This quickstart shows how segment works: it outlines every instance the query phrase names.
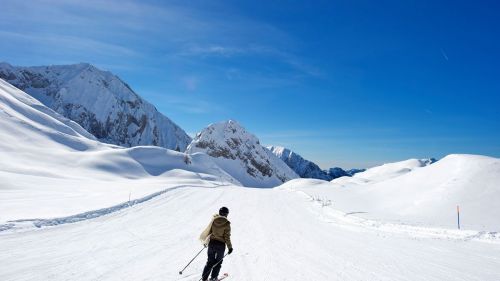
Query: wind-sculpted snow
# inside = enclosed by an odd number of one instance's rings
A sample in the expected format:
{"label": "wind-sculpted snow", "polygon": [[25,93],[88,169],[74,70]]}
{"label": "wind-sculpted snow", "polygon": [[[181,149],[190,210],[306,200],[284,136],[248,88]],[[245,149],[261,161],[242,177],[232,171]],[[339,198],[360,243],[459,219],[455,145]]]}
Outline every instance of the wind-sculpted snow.
{"label": "wind-sculpted snow", "polygon": [[343,185],[360,184],[365,184],[383,181],[400,176],[413,171],[420,168],[425,167],[432,164],[437,161],[433,158],[427,159],[410,159],[403,161],[385,164],[378,166],[365,170],[350,170],[354,173],[352,177],[347,176],[338,178],[333,180],[332,182]]}
{"label": "wind-sculpted snow", "polygon": [[252,134],[246,131],[243,127],[233,120],[212,124],[196,135],[195,138],[186,150],[187,153],[202,152],[211,156],[217,164],[229,174],[246,186],[257,187],[273,187],[287,181],[299,177],[285,163],[261,145],[258,139]]}
{"label": "wind-sculpted snow", "polygon": [[14,67],[5,63],[0,63],[0,77],[39,100],[44,104],[64,116],[76,122],[101,141],[122,146],[155,145],[179,151],[184,151],[191,139],[182,129],[165,116],[158,112],[156,108],[138,95],[125,83],[110,72],[102,71],[91,65],[83,63],[72,65],[28,67]]}

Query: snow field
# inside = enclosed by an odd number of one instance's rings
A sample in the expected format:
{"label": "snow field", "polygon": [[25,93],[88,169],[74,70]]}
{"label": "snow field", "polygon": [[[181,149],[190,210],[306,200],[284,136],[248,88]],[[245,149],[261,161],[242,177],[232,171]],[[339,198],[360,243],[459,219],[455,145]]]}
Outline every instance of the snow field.
{"label": "snow field", "polygon": [[215,188],[199,187],[182,187],[156,197],[143,203],[94,219],[19,233],[8,231],[0,232],[0,248],[7,249],[0,253],[0,280],[198,280],[205,260],[205,253],[198,259],[181,276],[177,273],[202,247],[196,238],[219,206],[226,205],[230,210],[229,218],[232,222],[234,253],[224,260],[222,272],[230,272],[231,279],[240,280],[496,280],[500,277],[500,244],[440,237],[417,237],[401,232],[380,231],[362,224],[356,224],[334,220],[322,206],[301,193],[285,189],[252,189],[228,186]]}

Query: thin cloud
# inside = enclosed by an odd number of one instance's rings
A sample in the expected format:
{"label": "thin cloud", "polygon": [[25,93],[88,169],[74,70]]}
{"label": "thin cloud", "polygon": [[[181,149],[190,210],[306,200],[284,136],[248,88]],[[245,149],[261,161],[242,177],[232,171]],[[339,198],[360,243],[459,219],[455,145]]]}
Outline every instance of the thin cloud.
{"label": "thin cloud", "polygon": [[303,61],[304,60],[295,55],[288,52],[282,51],[276,48],[256,45],[247,47],[226,46],[220,45],[210,44],[208,45],[191,45],[187,46],[182,50],[176,54],[177,56],[194,57],[200,56],[201,57],[224,57],[229,58],[235,56],[257,56],[274,58],[275,60],[286,64],[294,70],[307,75],[318,77],[323,75],[320,69]]}
{"label": "thin cloud", "polygon": [[185,56],[223,56],[227,57],[232,56],[236,54],[241,54],[247,52],[243,49],[234,47],[228,47],[217,45],[200,46],[191,46],[180,52],[178,55]]}
{"label": "thin cloud", "polygon": [[[221,17],[217,12],[189,5],[184,2],[155,4],[135,1],[121,0],[100,1],[96,0],[78,1],[49,0],[33,1],[17,1],[7,0],[2,3],[3,15],[0,19],[0,32],[10,33],[10,38],[15,39],[8,45],[30,42],[23,45],[23,52],[33,54],[48,61],[77,60],[91,59],[94,64],[120,65],[120,69],[126,69],[128,65],[154,66],[175,65],[177,75],[182,76],[194,68],[209,72],[216,65],[199,58],[223,58],[228,60],[241,56],[260,61],[269,69],[269,73],[242,65],[237,65],[238,72],[221,70],[228,80],[243,79],[256,87],[269,87],[298,83],[301,76],[322,76],[321,70],[307,62],[307,57],[292,53],[293,47],[297,42],[286,32],[270,24],[237,14]],[[185,85],[194,91],[198,86],[195,80]],[[125,62],[122,58],[130,59]]]}
{"label": "thin cloud", "polygon": [[66,51],[70,50],[77,51],[83,51],[91,53],[96,53],[114,56],[137,56],[139,53],[129,48],[127,48],[119,45],[82,37],[57,35],[43,34],[36,34],[12,32],[4,31],[0,30],[0,35],[4,38],[14,38],[30,44],[35,44],[39,47],[44,46],[49,48],[55,46],[62,48]]}
{"label": "thin cloud", "polygon": [[143,91],[139,93],[142,94],[149,99],[155,100],[161,112],[163,109],[167,113],[172,111],[176,111],[184,113],[193,114],[207,114],[227,111],[228,110],[221,107],[221,106],[213,102],[205,100],[195,95],[187,95],[179,96],[181,95],[164,94],[156,92],[147,92]]}
{"label": "thin cloud", "polygon": [[206,101],[197,99],[184,99],[186,100],[178,99],[170,99],[164,103],[166,107],[184,112],[184,113],[195,114],[206,114],[224,111],[221,107],[211,102]]}
{"label": "thin cloud", "polygon": [[443,51],[445,50],[441,48],[440,50],[443,57],[446,61],[449,61],[449,59],[445,51]]}
{"label": "thin cloud", "polygon": [[181,79],[183,85],[186,89],[187,90],[191,92],[197,90],[199,82],[199,80],[197,77],[193,76],[186,76]]}
{"label": "thin cloud", "polygon": [[303,138],[316,137],[322,134],[317,131],[305,130],[287,130],[285,131],[277,131],[269,133],[261,133],[258,135],[262,138],[271,139],[288,139]]}
{"label": "thin cloud", "polygon": [[367,136],[373,137],[374,136],[391,134],[397,131],[397,128],[387,127],[365,128],[362,129],[357,127],[341,127],[340,125],[333,129],[327,129],[329,128],[310,130],[287,130],[268,132],[263,132],[258,135],[266,138],[283,139],[298,139],[302,138],[313,139],[339,139],[337,140],[356,138],[363,139]]}

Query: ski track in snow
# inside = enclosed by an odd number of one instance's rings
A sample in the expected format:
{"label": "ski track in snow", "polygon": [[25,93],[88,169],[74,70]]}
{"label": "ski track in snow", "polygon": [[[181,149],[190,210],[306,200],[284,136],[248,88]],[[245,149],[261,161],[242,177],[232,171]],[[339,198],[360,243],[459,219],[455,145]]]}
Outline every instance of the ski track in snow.
{"label": "ski track in snow", "polygon": [[368,222],[363,222],[312,201],[306,194],[286,189],[253,189],[229,186],[206,188],[184,186],[173,189],[142,202],[94,218],[66,224],[20,232],[6,231],[0,233],[0,280],[174,280],[197,281],[206,260],[206,252],[202,253],[182,275],[177,274],[203,246],[196,240],[198,235],[221,205],[227,205],[231,211],[229,218],[232,222],[234,253],[224,260],[221,272],[229,272],[231,279],[242,281],[271,280],[452,280],[500,281],[500,245],[493,243],[483,243],[473,240],[449,239],[424,236],[417,238],[413,232],[386,231],[400,226],[373,226]]}
{"label": "ski track in snow", "polygon": [[[22,219],[9,221],[5,224],[0,224],[0,232],[10,230],[18,231],[23,230],[28,230],[34,227],[39,228],[49,226],[53,226],[71,223],[73,223],[96,218],[116,212],[150,200],[156,197],[180,188],[193,187],[197,187],[192,185],[179,185],[181,186],[170,187],[161,191],[153,193],[144,197],[128,201],[111,207],[98,209],[74,215],[56,218],[46,219]],[[201,188],[216,188],[215,187],[198,186]]]}

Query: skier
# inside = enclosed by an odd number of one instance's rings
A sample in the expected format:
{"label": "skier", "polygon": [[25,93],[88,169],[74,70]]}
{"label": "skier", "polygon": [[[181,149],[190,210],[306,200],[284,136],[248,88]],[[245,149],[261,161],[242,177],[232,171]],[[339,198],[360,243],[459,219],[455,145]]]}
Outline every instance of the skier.
{"label": "skier", "polygon": [[214,280],[218,280],[218,275],[220,271],[226,245],[228,249],[228,254],[232,254],[233,250],[230,238],[231,232],[230,222],[227,218],[229,211],[227,207],[221,207],[218,214],[214,215],[210,223],[200,236],[200,239],[206,247],[208,244],[208,259],[203,271],[202,276],[202,281],[208,281],[209,274],[211,277],[210,281]]}

